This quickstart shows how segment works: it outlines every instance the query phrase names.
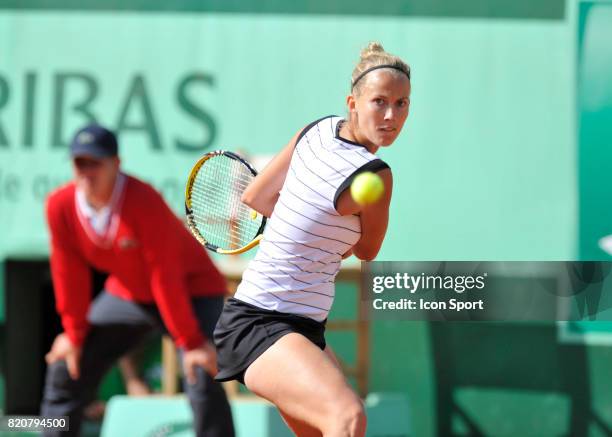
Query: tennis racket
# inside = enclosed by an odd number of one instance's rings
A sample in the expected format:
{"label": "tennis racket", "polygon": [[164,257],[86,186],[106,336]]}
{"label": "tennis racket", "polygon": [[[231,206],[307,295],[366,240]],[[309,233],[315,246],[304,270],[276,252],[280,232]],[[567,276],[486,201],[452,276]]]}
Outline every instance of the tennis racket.
{"label": "tennis racket", "polygon": [[186,186],[185,203],[188,227],[198,241],[208,249],[221,254],[240,254],[256,246],[261,239],[267,219],[242,202],[241,197],[243,192],[257,174],[256,170],[244,159],[235,153],[224,151],[215,151],[206,154],[197,161],[190,173]]}

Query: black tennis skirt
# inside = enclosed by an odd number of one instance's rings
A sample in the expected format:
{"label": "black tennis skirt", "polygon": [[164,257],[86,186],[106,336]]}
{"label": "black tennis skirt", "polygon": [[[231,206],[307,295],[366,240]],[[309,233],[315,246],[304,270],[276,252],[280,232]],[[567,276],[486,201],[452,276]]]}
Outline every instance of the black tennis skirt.
{"label": "black tennis skirt", "polygon": [[219,372],[215,378],[219,381],[239,380],[244,385],[244,375],[247,368],[265,351],[284,335],[295,332],[303,335],[324,351],[326,344],[324,336],[325,322],[319,322],[309,318],[286,313],[263,309],[231,297],[226,303],[214,331],[214,340],[217,350],[217,363]]}

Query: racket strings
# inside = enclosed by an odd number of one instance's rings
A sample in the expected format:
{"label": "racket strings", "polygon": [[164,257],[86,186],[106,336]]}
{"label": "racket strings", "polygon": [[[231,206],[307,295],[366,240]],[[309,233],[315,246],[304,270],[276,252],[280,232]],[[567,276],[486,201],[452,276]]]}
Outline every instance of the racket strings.
{"label": "racket strings", "polygon": [[193,202],[203,205],[208,204],[210,209],[200,209],[196,207],[194,213],[199,232],[204,236],[207,241],[219,247],[228,248],[229,245],[234,246],[239,245],[241,241],[240,230],[238,223],[239,219],[235,213],[231,212],[227,205],[223,206],[216,202],[216,207],[212,207],[215,203],[213,194],[219,193],[219,191],[210,191],[215,188],[211,185],[209,190],[204,191],[199,199],[196,195]]}
{"label": "racket strings", "polygon": [[207,242],[222,249],[237,249],[246,245],[256,236],[261,225],[262,217],[252,218],[252,209],[240,201],[241,195],[254,177],[248,167],[241,162],[224,155],[216,155],[207,160],[199,170],[192,187],[191,198],[191,208],[193,212],[193,217],[198,231]]}

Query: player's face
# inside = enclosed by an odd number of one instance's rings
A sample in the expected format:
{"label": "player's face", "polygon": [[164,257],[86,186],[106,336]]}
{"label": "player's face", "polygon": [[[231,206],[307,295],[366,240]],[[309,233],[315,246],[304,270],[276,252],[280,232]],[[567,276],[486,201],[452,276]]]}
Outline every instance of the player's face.
{"label": "player's face", "polygon": [[409,113],[410,95],[411,88],[410,81],[405,75],[383,69],[373,71],[364,77],[365,81],[362,85],[358,97],[349,96],[348,103],[351,118],[355,125],[355,135],[358,142],[367,146],[376,147],[387,146],[393,143],[399,134]]}
{"label": "player's face", "polygon": [[80,156],[73,159],[73,166],[76,184],[82,190],[88,199],[104,199],[109,198],[113,190],[116,177],[119,170],[119,159],[116,157],[102,158],[98,158],[87,156]]}

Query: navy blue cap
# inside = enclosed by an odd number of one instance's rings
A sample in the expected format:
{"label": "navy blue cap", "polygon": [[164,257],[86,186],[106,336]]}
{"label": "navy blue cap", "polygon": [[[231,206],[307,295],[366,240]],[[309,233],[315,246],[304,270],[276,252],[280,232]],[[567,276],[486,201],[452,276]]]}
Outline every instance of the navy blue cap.
{"label": "navy blue cap", "polygon": [[118,155],[118,146],[116,137],[113,132],[97,124],[92,124],[83,128],[76,133],[70,147],[70,153],[72,157],[85,156],[91,156],[97,158],[104,158]]}

